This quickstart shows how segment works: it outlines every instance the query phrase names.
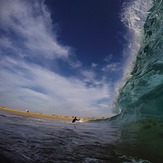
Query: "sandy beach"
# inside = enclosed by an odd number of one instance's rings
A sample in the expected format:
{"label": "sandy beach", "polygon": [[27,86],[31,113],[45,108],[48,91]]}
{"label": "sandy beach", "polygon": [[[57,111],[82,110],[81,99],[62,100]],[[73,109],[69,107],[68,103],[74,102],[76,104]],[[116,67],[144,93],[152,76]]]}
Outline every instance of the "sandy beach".
{"label": "sandy beach", "polygon": [[[53,115],[42,113],[33,112],[29,112],[17,110],[12,109],[0,106],[0,110],[7,112],[8,112],[18,115],[28,116],[32,117],[45,118],[59,119],[60,120],[72,121],[73,118],[68,116],[63,116]],[[93,119],[91,118],[85,118],[77,117],[79,118],[83,121],[87,121]]]}

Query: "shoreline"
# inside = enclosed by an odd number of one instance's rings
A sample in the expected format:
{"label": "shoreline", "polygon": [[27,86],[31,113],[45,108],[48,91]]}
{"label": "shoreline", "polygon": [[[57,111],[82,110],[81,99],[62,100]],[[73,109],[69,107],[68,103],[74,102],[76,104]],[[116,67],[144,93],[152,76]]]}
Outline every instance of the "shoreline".
{"label": "shoreline", "polygon": [[[17,110],[4,107],[0,106],[0,111],[3,111],[18,115],[26,116],[30,117],[45,118],[55,119],[68,121],[72,121],[73,119],[72,117],[66,116],[60,116],[47,114],[35,112],[29,112]],[[93,119],[91,118],[85,118],[77,117],[79,118],[83,121],[88,121]]]}

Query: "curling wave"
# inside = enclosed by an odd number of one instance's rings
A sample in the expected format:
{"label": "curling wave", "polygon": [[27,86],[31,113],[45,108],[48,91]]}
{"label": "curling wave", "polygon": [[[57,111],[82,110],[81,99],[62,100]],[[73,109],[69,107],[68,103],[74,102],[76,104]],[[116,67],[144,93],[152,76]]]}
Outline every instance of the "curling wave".
{"label": "curling wave", "polygon": [[[130,75],[130,77],[126,82],[120,91],[119,96],[116,103],[116,107],[121,111],[120,117],[125,120],[138,120],[145,117],[151,117],[157,119],[163,119],[163,107],[162,109],[163,103],[163,25],[162,27],[163,21],[163,1],[157,0],[153,0],[151,9],[147,12],[148,14],[147,18],[144,24],[138,23],[141,20],[137,17],[134,17],[134,23],[129,23],[128,20],[129,27],[139,27],[140,30],[142,25],[144,31],[135,30],[137,34],[134,35],[135,41],[139,40],[140,46],[135,47],[140,50],[138,50],[135,61],[134,66]],[[145,6],[145,2],[149,5],[146,9],[151,5],[150,1],[144,1],[142,6]],[[136,12],[138,16],[142,12]],[[134,45],[138,43],[134,42]],[[141,8],[144,9],[146,8]]]}

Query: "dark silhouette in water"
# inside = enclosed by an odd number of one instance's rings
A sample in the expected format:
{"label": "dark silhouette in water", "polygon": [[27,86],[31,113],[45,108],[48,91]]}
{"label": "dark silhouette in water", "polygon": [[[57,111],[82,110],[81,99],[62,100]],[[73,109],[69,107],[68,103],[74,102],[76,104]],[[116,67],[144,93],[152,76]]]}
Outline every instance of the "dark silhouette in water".
{"label": "dark silhouette in water", "polygon": [[76,116],[72,121],[72,123],[76,123],[74,122],[81,120],[76,118]]}

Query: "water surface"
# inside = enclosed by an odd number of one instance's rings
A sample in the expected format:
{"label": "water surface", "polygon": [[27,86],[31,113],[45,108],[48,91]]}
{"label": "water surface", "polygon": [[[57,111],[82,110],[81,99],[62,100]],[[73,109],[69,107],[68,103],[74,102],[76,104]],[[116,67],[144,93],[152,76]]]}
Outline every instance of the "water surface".
{"label": "water surface", "polygon": [[0,161],[3,162],[13,162],[11,163],[24,162],[40,163],[47,162],[81,162],[85,163],[90,162],[124,162],[133,160],[137,159],[139,161],[142,159],[134,157],[125,155],[119,150],[118,143],[121,137],[121,132],[119,128],[107,121],[97,122],[88,122],[72,124],[71,122],[55,120],[53,119],[41,119],[29,117],[20,116],[8,113],[1,111],[0,114],[0,154]]}

